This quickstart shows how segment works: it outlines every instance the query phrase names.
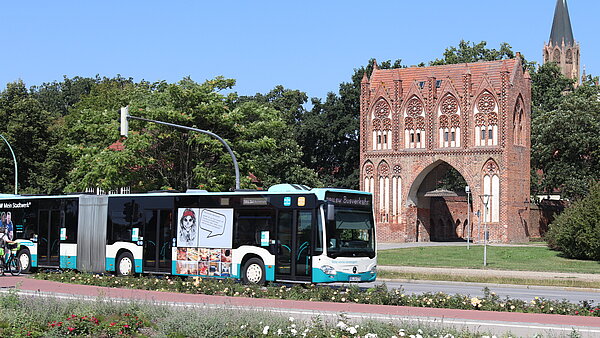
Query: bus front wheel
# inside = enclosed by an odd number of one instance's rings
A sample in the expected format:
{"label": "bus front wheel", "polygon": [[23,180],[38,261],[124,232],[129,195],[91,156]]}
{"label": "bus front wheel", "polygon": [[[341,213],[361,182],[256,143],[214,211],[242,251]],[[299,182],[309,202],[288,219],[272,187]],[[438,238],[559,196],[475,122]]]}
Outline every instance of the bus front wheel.
{"label": "bus front wheel", "polygon": [[117,275],[122,276],[126,276],[133,275],[134,269],[134,259],[131,253],[127,252],[123,252],[125,253],[120,254],[118,258],[117,259],[116,269]]}
{"label": "bus front wheel", "polygon": [[249,284],[256,284],[261,285],[265,284],[266,279],[265,272],[265,268],[264,264],[261,259],[257,258],[251,258],[243,265],[242,275],[242,279],[244,283]]}
{"label": "bus front wheel", "polygon": [[31,255],[28,249],[23,249],[18,253],[17,258],[20,264],[22,273],[29,273],[32,271],[31,262]]}

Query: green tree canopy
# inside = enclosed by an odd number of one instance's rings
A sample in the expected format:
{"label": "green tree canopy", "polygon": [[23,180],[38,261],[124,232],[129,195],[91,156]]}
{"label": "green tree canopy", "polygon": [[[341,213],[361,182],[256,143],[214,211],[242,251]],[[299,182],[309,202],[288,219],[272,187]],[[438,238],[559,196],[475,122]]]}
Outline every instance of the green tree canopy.
{"label": "green tree canopy", "polygon": [[452,46],[447,48],[443,54],[443,58],[434,60],[430,62],[430,65],[442,65],[474,62],[481,61],[490,61],[514,58],[515,54],[509,44],[505,42],[501,43],[499,50],[486,48],[487,43],[486,41],[482,41],[476,44],[469,41],[461,40],[459,43],[458,47]]}
{"label": "green tree canopy", "polygon": [[577,199],[586,195],[591,185],[600,180],[600,117],[600,90],[594,81],[585,81],[574,93],[563,98],[557,109],[549,111],[539,111],[532,121],[532,168],[543,170],[543,175],[535,181],[538,192],[552,192],[559,189],[564,197]]}
{"label": "green tree canopy", "polygon": [[[158,83],[122,84],[113,82],[99,87],[77,105],[80,110],[68,118],[72,143],[69,148],[73,157],[78,159],[69,175],[71,183],[66,189],[74,191],[96,186],[107,190],[122,186],[130,186],[135,190],[172,189],[183,190],[194,188],[221,191],[234,188],[234,180],[232,160],[219,141],[205,134],[181,131],[173,128],[140,121],[130,121],[130,137],[121,144],[110,144],[119,140],[118,119],[118,109],[128,103],[132,115],[194,127],[214,132],[226,140],[235,152],[239,162],[244,188],[260,187],[291,180],[318,184],[315,173],[303,168],[300,162],[301,150],[291,135],[288,135],[285,121],[278,111],[268,106],[254,102],[234,104],[237,98],[235,94],[223,95],[221,91],[232,88],[236,81],[219,77],[200,84],[186,78],[176,84]],[[88,135],[92,130],[96,130],[95,135]]]}

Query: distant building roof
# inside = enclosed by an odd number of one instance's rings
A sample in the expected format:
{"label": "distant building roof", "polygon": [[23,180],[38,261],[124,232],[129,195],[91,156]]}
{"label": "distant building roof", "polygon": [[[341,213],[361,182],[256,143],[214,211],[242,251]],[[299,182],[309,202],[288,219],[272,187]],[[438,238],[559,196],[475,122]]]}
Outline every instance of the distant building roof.
{"label": "distant building roof", "polygon": [[[382,82],[391,82],[394,80],[402,80],[402,89],[404,93],[408,92],[413,83],[415,83],[420,86],[422,82],[426,81],[430,76],[442,81],[435,85],[439,87],[445,85],[444,81],[448,79],[456,86],[463,83],[463,76],[470,73],[472,83],[479,83],[486,75],[493,85],[499,88],[501,83],[501,71],[507,71],[512,74],[517,70],[518,59],[516,58],[493,61],[487,61],[424,67],[415,67],[383,70],[379,69],[374,70],[369,81],[372,84],[376,85]],[[522,71],[521,66],[518,69]]]}

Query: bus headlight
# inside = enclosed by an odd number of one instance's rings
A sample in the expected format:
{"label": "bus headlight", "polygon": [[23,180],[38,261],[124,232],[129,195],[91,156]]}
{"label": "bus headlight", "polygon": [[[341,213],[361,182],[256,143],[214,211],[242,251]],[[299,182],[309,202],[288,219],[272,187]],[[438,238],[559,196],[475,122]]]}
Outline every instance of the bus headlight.
{"label": "bus headlight", "polygon": [[320,268],[324,273],[330,275],[334,275],[336,274],[336,270],[331,266],[327,265],[324,265],[320,267]]}
{"label": "bus headlight", "polygon": [[370,270],[370,271],[372,274],[376,274],[377,272],[377,265],[374,265]]}

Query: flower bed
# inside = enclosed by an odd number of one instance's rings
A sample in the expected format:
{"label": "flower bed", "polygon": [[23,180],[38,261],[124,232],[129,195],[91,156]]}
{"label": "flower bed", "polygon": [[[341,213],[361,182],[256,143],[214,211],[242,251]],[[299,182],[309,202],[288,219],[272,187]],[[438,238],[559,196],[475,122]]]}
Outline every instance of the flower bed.
{"label": "flower bed", "polygon": [[405,294],[402,289],[395,289],[389,290],[383,285],[364,290],[356,286],[345,288],[336,288],[319,285],[270,286],[264,287],[253,285],[244,285],[229,279],[199,278],[184,278],[168,276],[158,278],[146,276],[136,277],[118,277],[111,275],[85,274],[73,272],[35,274],[35,278],[70,283],[89,285],[199,294],[261,298],[319,301],[423,307],[494,311],[592,316],[600,317],[600,308],[590,302],[571,303],[565,300],[561,301],[552,300],[536,297],[529,302],[517,299],[502,298],[484,288],[484,297],[480,298],[463,295],[451,295],[443,293]]}
{"label": "flower bed", "polygon": [[328,321],[318,317],[304,320],[292,317],[283,317],[260,311],[247,311],[215,309],[182,308],[144,302],[134,302],[127,304],[113,302],[109,299],[97,299],[93,301],[64,301],[53,299],[19,296],[14,292],[0,295],[0,337],[52,337],[75,336],[98,337],[299,337],[411,337],[415,338],[430,337],[448,338],[459,337],[490,337],[490,334],[444,327],[440,325],[409,324],[398,321],[393,323],[372,321],[352,322],[342,315],[336,320]]}

